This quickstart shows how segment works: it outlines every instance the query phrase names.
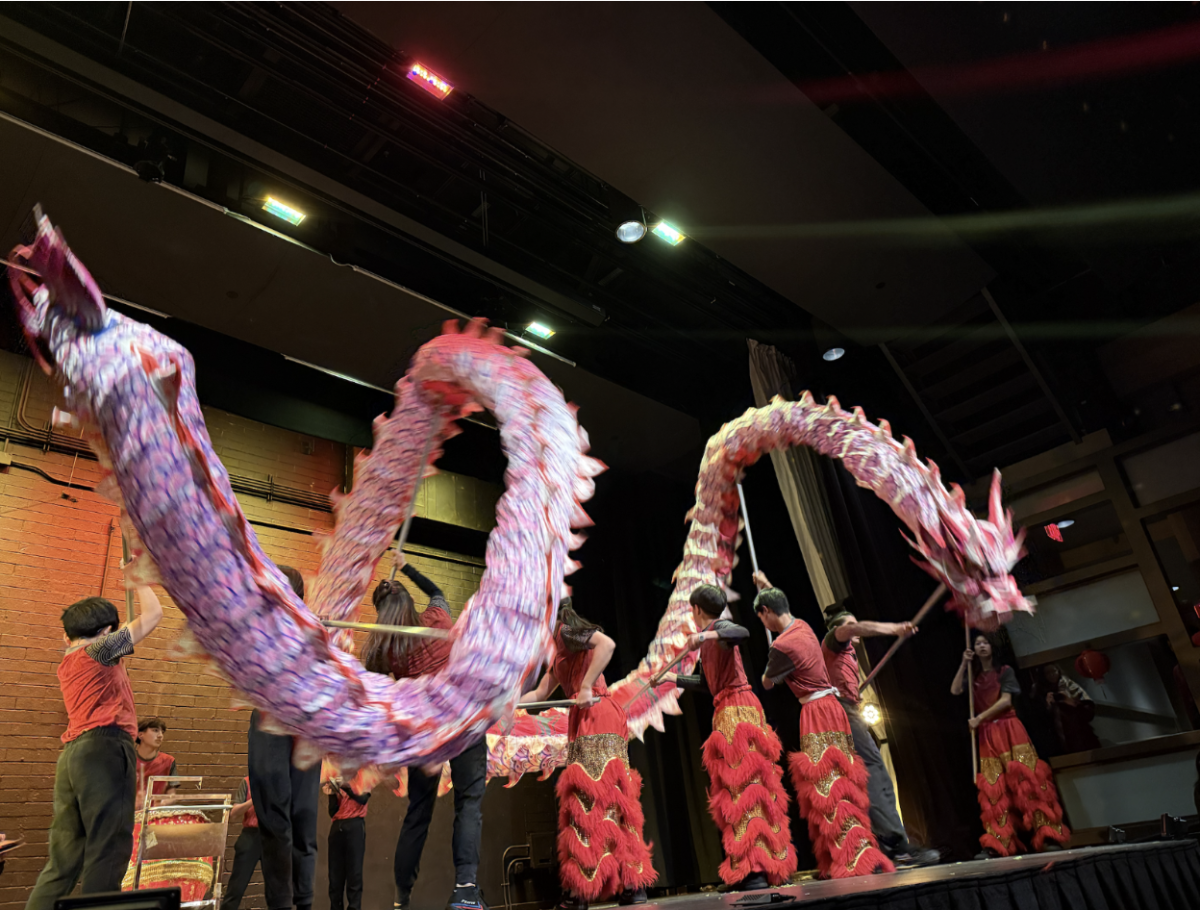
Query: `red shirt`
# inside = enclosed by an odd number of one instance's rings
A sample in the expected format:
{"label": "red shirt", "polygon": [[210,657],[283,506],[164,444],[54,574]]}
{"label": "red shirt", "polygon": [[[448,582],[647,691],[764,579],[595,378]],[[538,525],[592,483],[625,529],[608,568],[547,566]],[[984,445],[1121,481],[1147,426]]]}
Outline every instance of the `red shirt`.
{"label": "red shirt", "polygon": [[332,815],[332,820],[341,820],[366,817],[368,806],[366,802],[360,803],[354,799],[343,789],[339,788],[330,798],[336,797],[338,801],[337,809]]}
{"label": "red shirt", "polygon": [[860,702],[859,681],[859,667],[855,650],[851,641],[841,642],[836,638],[835,630],[831,630],[826,636],[821,645],[822,656],[831,684],[837,687],[841,698],[855,705]]}
{"label": "red shirt", "polygon": [[[243,828],[257,828],[259,824],[252,800],[246,809],[243,818],[242,824]],[[244,778],[234,801],[236,805],[252,799],[251,794],[248,776]]]}
{"label": "red shirt", "polygon": [[[433,639],[417,639],[407,652],[403,661],[393,662],[391,666],[392,674],[396,679],[410,678],[437,673],[448,663],[452,644],[449,640]],[[444,597],[434,596],[419,617],[420,624],[426,628],[451,629],[454,624]]]}
{"label": "red shirt", "polygon": [[817,692],[831,687],[818,639],[808,623],[794,618],[792,624],[776,637],[770,651],[765,675],[774,683],[785,682],[799,700]]}
{"label": "red shirt", "polygon": [[[586,708],[575,706],[570,708],[568,720],[568,742],[582,736],[601,734],[616,734],[627,737],[628,731],[627,717],[624,710],[609,694],[603,674],[599,674],[592,686],[592,693],[600,701]],[[568,700],[576,697],[593,658],[591,640],[594,630],[576,631],[560,625],[555,635],[555,658],[552,667],[555,676]]]}
{"label": "red shirt", "polygon": [[[140,810],[144,802],[146,786],[148,779],[155,776],[167,776],[175,774],[175,758],[169,754],[160,751],[155,757],[147,761],[137,756],[137,787],[135,809]],[[154,794],[164,794],[168,788],[166,782],[160,781],[154,784]]]}
{"label": "red shirt", "polygon": [[116,725],[134,737],[137,733],[136,711],[130,682],[121,658],[134,652],[128,629],[123,628],[91,643],[69,649],[58,668],[57,673],[68,716],[68,726],[61,738],[63,743],[69,743],[88,730]]}
{"label": "red shirt", "polygon": [[[708,689],[715,699],[720,699],[721,695],[727,691],[749,688],[749,683],[745,673],[742,658],[736,644],[722,639],[704,641],[699,648],[701,669]],[[718,631],[724,627],[731,627],[735,625],[731,621],[719,620],[711,626]]]}
{"label": "red shirt", "polygon": [[[973,687],[976,713],[981,712],[994,705],[1005,692],[1015,696],[1020,694],[1020,686],[1013,671],[1010,667],[1002,665],[980,674],[974,681]],[[988,722],[1004,718],[1017,716],[1015,711],[1012,707],[990,718]]]}

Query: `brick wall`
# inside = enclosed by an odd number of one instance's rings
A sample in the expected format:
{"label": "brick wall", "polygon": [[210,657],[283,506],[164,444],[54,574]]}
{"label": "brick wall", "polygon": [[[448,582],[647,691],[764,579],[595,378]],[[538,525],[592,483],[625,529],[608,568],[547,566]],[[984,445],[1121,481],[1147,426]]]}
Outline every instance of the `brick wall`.
{"label": "brick wall", "polygon": [[[0,910],[18,910],[46,859],[47,831],[51,818],[53,772],[66,719],[55,673],[62,651],[60,612],[80,597],[103,593],[124,612],[120,532],[108,530],[116,518],[116,506],[92,492],[55,485],[34,473],[11,467],[0,470],[0,731],[0,832],[25,836],[27,844],[11,856],[0,880]],[[181,773],[205,775],[205,790],[234,790],[245,772],[248,713],[231,710],[231,690],[217,680],[194,673],[194,666],[169,660],[167,653],[186,622],[162,590],[165,619],[128,662],[139,716],[161,715],[169,725],[164,749],[176,756]],[[215,449],[232,472],[325,493],[342,483],[346,454],[342,445],[271,427],[213,409],[204,410]],[[329,529],[329,513],[242,496],[241,505],[252,522],[266,522],[278,527],[255,527],[264,550],[276,562],[296,566],[309,580],[319,564],[314,532]],[[414,546],[408,560],[442,587],[456,614],[477,587],[482,570],[477,560]],[[56,478],[93,486],[99,479],[96,461],[7,442],[14,462],[39,468]],[[0,352],[0,424],[15,426],[27,360]],[[25,399],[24,418],[43,427],[55,397],[47,382],[35,375]],[[242,907],[263,908],[261,879],[257,873]],[[226,863],[232,862],[232,844],[240,828],[231,827]],[[369,621],[375,615],[367,599],[363,616]],[[414,590],[419,606],[426,598]]]}

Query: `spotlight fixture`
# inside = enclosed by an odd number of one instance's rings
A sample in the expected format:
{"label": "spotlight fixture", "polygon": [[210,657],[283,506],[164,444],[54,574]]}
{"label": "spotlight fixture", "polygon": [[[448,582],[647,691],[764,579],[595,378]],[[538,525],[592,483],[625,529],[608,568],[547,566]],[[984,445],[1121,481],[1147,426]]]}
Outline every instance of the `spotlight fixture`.
{"label": "spotlight fixture", "polygon": [[831,347],[823,353],[822,357],[825,361],[832,362],[837,360],[844,356],[845,352],[843,348],[839,347]]}
{"label": "spotlight fixture", "polygon": [[420,64],[414,62],[409,68],[406,74],[407,78],[412,81],[430,94],[440,99],[447,97],[453,90],[453,86],[432,71]]}
{"label": "spotlight fixture", "polygon": [[868,724],[873,726],[879,723],[882,719],[882,714],[879,707],[875,704],[870,702],[864,704],[860,710],[860,714],[863,720]]}
{"label": "spotlight fixture", "polygon": [[657,224],[651,231],[674,247],[685,239],[685,235],[667,222],[663,221]]}
{"label": "spotlight fixture", "polygon": [[628,244],[638,243],[645,235],[647,231],[647,227],[642,221],[632,220],[624,222],[617,227],[616,234],[617,238],[622,242]]}
{"label": "spotlight fixture", "polygon": [[264,210],[294,225],[298,225],[307,217],[304,213],[271,197],[267,197],[263,207]]}
{"label": "spotlight fixture", "polygon": [[1179,586],[1172,586],[1171,591],[1176,592],[1180,590]]}
{"label": "spotlight fixture", "polygon": [[537,322],[532,322],[527,327],[527,331],[536,336],[544,340],[548,339],[554,335],[555,331]]}
{"label": "spotlight fixture", "polygon": [[1068,528],[1074,525],[1075,521],[1072,519],[1065,519],[1055,523],[1060,530]]}

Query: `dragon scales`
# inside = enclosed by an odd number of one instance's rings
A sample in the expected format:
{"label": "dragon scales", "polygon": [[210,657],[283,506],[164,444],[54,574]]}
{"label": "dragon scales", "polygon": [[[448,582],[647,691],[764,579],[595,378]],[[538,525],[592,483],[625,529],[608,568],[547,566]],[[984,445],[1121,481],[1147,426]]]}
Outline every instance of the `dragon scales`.
{"label": "dragon scales", "polygon": [[450,662],[438,675],[397,682],[367,671],[340,647],[261,550],[210,442],[195,391],[192,358],[184,348],[148,327],[107,309],[94,280],[39,210],[35,242],[15,249],[11,258],[26,261],[42,280],[9,270],[15,302],[34,355],[62,384],[67,405],[108,473],[100,490],[119,502],[134,558],[125,570],[129,584],[161,582],[188,620],[190,631],[223,675],[280,728],[301,737],[309,760],[332,754],[344,768],[435,763],[458,754],[499,718],[510,716],[522,682],[544,660],[571,550],[582,540],[570,530],[588,523],[579,502],[591,496],[593,476],[604,467],[586,455],[587,441],[563,395],[528,361],[473,322],[463,334],[454,329],[421,347],[397,390],[393,414],[377,421],[375,450],[359,464],[360,482],[355,492],[338,503],[336,529],[326,548],[314,592],[325,618],[351,617],[415,492],[420,476],[457,416],[483,405],[494,411],[510,463],[479,591],[454,628]]}
{"label": "dragon scales", "polygon": [[[796,403],[776,397],[767,407],[752,409],[724,426],[707,443],[696,487],[696,502],[688,514],[689,527],[682,560],[674,576],[675,585],[647,655],[630,675],[609,687],[615,698],[626,706],[631,734],[642,736],[648,725],[661,730],[663,713],[679,713],[676,687],[666,683],[650,690],[645,684],[679,654],[692,627],[689,595],[699,584],[723,584],[734,564],[740,529],[737,484],[746,469],[771,450],[803,445],[842,462],[859,483],[887,502],[913,535],[908,539],[920,557],[918,564],[952,593],[948,604],[976,628],[993,629],[1017,612],[1032,610],[1009,573],[1022,554],[1024,531],[1013,532],[1010,515],[1000,506],[1000,472],[994,473],[989,502],[989,520],[979,520],[967,509],[963,492],[956,484],[946,490],[935,463],[919,461],[912,440],[896,441],[886,421],[872,425],[858,407],[847,413],[832,396],[822,406],[806,391]],[[566,761],[566,711],[547,711],[535,719],[518,712],[517,720],[506,728],[496,727],[489,734],[489,775],[507,777],[512,784],[524,773],[538,771],[544,776]],[[688,673],[695,664],[698,651],[685,656],[679,672]]]}

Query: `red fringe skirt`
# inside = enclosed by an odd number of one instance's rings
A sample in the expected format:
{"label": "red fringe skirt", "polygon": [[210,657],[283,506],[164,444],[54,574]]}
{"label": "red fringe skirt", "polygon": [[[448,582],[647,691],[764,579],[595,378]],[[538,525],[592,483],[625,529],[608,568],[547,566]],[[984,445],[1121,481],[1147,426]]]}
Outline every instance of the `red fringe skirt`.
{"label": "red fringe skirt", "polygon": [[570,743],[567,764],[560,776],[556,786],[559,803],[559,827],[557,844],[562,885],[577,898],[591,902],[612,896],[622,890],[649,886],[658,877],[651,860],[651,847],[643,838],[644,815],[640,804],[641,778],[628,764],[626,739],[619,733],[580,735]]}
{"label": "red fringe skirt", "polygon": [[867,768],[855,753],[848,720],[844,709],[835,697],[818,698],[802,706],[800,718],[801,751],[789,755],[790,769],[800,808],[807,821],[820,872],[827,878],[842,878],[894,871],[894,866],[879,849],[868,819]]}
{"label": "red fringe skirt", "polygon": [[1011,715],[986,722],[978,728],[980,768],[976,781],[982,820],[985,830],[980,839],[981,845],[1003,856],[1011,856],[1026,849],[1018,836],[1018,828],[1032,835],[1032,850],[1041,852],[1047,840],[1067,845],[1071,833],[1063,823],[1063,814],[1048,763],[1039,759],[1023,725],[1017,717]]}
{"label": "red fringe skirt", "polygon": [[756,872],[764,873],[772,885],[785,884],[796,869],[797,861],[791,838],[787,809],[788,797],[782,783],[782,770],[778,764],[782,751],[780,739],[766,723],[758,700],[749,689],[719,699],[713,721],[713,732],[704,745],[703,761],[710,778],[709,797],[710,812],[721,835],[726,858],[718,869],[723,882],[734,884]]}

